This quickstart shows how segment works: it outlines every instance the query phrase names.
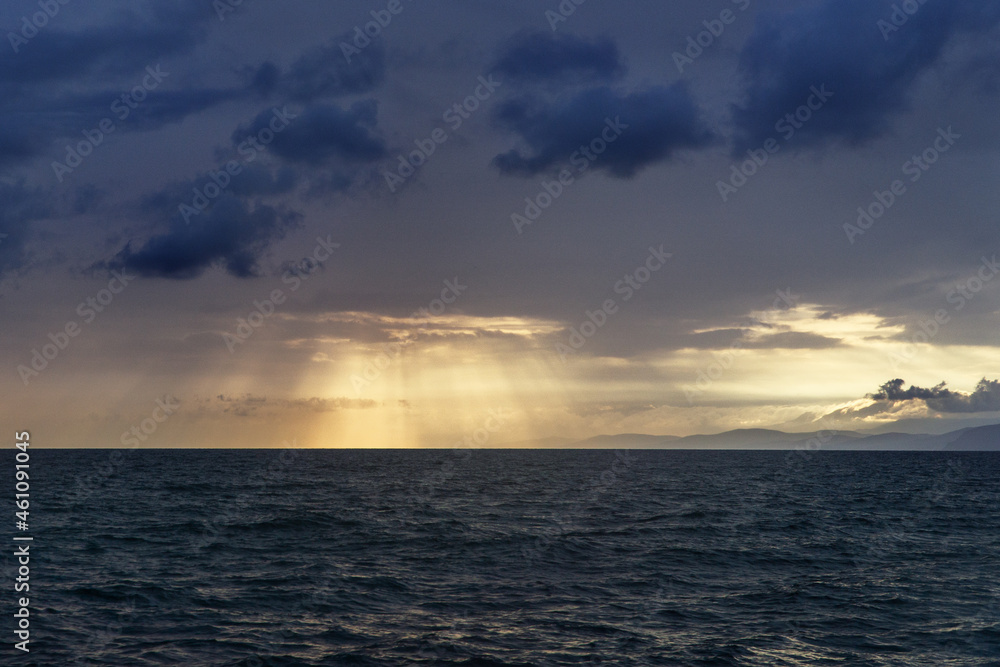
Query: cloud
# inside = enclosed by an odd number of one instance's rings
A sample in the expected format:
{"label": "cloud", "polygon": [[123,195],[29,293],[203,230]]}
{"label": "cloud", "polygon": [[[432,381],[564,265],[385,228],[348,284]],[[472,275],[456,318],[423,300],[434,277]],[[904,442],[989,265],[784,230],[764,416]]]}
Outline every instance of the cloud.
{"label": "cloud", "polygon": [[[279,90],[292,101],[306,103],[322,98],[368,92],[383,82],[385,75],[385,56],[384,47],[380,41],[376,41],[347,61],[340,49],[340,40],[335,40],[329,44],[309,50],[296,60],[276,84]],[[265,84],[268,76],[266,72],[262,77]]]}
{"label": "cloud", "polygon": [[105,201],[107,196],[108,192],[91,184],[85,184],[74,189],[70,206],[72,213],[79,215],[97,211]]}
{"label": "cloud", "polygon": [[249,86],[261,96],[266,97],[270,96],[277,88],[280,82],[281,76],[280,68],[272,62],[267,61],[252,70],[252,76]]}
{"label": "cloud", "polygon": [[[241,172],[232,177],[225,189],[226,193],[240,197],[255,197],[280,195],[292,192],[299,182],[299,176],[293,168],[287,166],[274,169],[258,162],[241,164]],[[211,173],[203,172],[190,179],[172,183],[141,200],[139,208],[142,213],[166,222],[178,212],[181,203],[191,204],[195,190],[202,192],[205,185],[212,182]],[[224,155],[219,161],[225,161]],[[190,219],[197,220],[197,216]]]}
{"label": "cloud", "polygon": [[[124,121],[120,123],[122,127],[131,130],[146,130],[155,129],[167,124],[180,121],[191,115],[230,101],[246,98],[247,91],[241,88],[220,88],[215,89],[161,90],[151,93],[145,101],[137,106]],[[107,102],[110,98],[105,96],[99,101],[105,103],[101,111],[104,117],[109,117]]]}
{"label": "cloud", "polygon": [[[153,223],[166,224],[167,231],[156,234],[137,247],[131,242],[109,261],[95,264],[95,269],[124,269],[145,277],[193,279],[212,266],[222,266],[231,275],[242,278],[260,275],[259,261],[270,245],[301,222],[301,215],[284,207],[270,206],[258,200],[262,197],[292,194],[302,177],[293,167],[285,166],[274,170],[259,163],[243,163],[241,173],[231,178],[223,193],[205,210],[184,220],[177,212],[181,204],[190,204],[196,190],[201,192],[210,179],[210,174],[202,174],[190,180],[175,183],[142,200],[138,210]],[[375,101],[362,101],[345,110],[333,105],[318,105],[289,116],[288,124],[279,132],[268,130],[274,138],[266,147],[267,152],[290,162],[300,162],[312,167],[327,167],[330,171],[314,173],[314,178],[342,189],[351,186],[358,174],[357,165],[383,158],[386,153],[385,143],[371,132],[376,123],[377,109]],[[270,108],[236,129],[232,135],[233,146],[238,150],[248,136],[256,136],[273,122],[274,112]]]}
{"label": "cloud", "polygon": [[877,401],[900,402],[923,400],[931,410],[943,413],[966,413],[1000,411],[1000,380],[988,380],[984,378],[979,381],[971,394],[952,391],[946,388],[944,381],[931,388],[924,388],[912,385],[907,389],[903,389],[904,381],[898,378],[882,384],[877,392],[867,395],[871,399]]}
{"label": "cloud", "polygon": [[770,349],[826,349],[842,345],[842,340],[809,332],[787,331],[757,338],[746,342],[745,347],[749,348]]}
{"label": "cloud", "polygon": [[904,401],[919,399],[928,399],[951,394],[950,390],[944,389],[945,383],[943,382],[933,388],[927,389],[911,385],[909,389],[905,390],[902,388],[904,384],[904,380],[898,378],[889,381],[880,386],[879,391],[866,395],[873,400]]}
{"label": "cloud", "polygon": [[[296,103],[307,104],[318,100],[368,92],[380,85],[385,80],[386,68],[385,49],[381,42],[377,41],[351,58],[349,63],[343,56],[339,39],[327,44],[309,49],[294,61],[284,72],[275,62],[267,61],[251,69],[249,87],[263,97],[278,96]],[[350,38],[346,36],[341,38],[349,42]]]}
{"label": "cloud", "polygon": [[[184,73],[162,66],[164,60],[188,53],[203,42],[208,33],[206,23],[214,14],[203,2],[131,4],[127,9],[115,8],[102,24],[73,31],[60,30],[56,22],[42,30],[27,43],[19,45],[15,56],[0,59],[0,166],[21,163],[48,151],[51,144],[69,136],[79,142],[81,131],[91,131],[105,118],[115,122],[115,131],[151,130],[179,120],[217,105],[253,94],[253,89],[239,82],[236,86],[202,88],[184,84]],[[126,107],[120,98],[145,81],[145,96],[140,102],[138,97]]]}
{"label": "cloud", "polygon": [[290,411],[318,413],[335,412],[348,409],[371,409],[379,406],[373,399],[354,399],[345,397],[323,398],[315,397],[295,399],[270,399],[266,397],[247,394],[236,396],[220,394],[215,397],[214,407],[221,408],[221,412],[243,417],[272,415],[277,414],[286,414]]}
{"label": "cloud", "polygon": [[519,96],[498,106],[494,118],[499,126],[519,135],[528,148],[527,152],[513,149],[494,158],[493,164],[507,175],[531,176],[548,171],[557,166],[567,166],[572,155],[601,137],[607,119],[620,120],[623,129],[621,133],[591,165],[620,178],[630,178],[643,168],[670,158],[679,150],[702,148],[714,142],[714,135],[703,123],[698,109],[684,84],[679,83],[668,87],[654,87],[630,93],[620,93],[604,86],[586,90],[551,103],[530,96]]}
{"label": "cloud", "polygon": [[[130,88],[124,87],[120,89],[106,89],[96,92],[60,98],[57,103],[60,108],[72,109],[72,113],[59,112],[51,114],[45,119],[50,134],[55,135],[78,137],[82,130],[92,130],[103,118],[111,119],[115,124],[115,131],[146,131],[153,130],[224,103],[245,98],[250,92],[244,87],[222,88],[196,88],[181,90],[167,90],[156,87],[152,88],[141,102],[131,102],[128,107],[120,101],[121,95],[129,93]],[[135,80],[143,80],[142,69]],[[166,82],[170,82],[170,72],[164,78]]]}
{"label": "cloud", "polygon": [[0,84],[15,84],[5,87],[5,92],[16,93],[21,85],[34,85],[66,80],[76,80],[89,75],[113,75],[130,74],[166,56],[188,52],[207,36],[205,22],[212,17],[210,8],[202,3],[190,1],[174,3],[149,3],[126,10],[115,7],[115,20],[108,20],[101,25],[72,32],[63,30],[54,25],[41,30],[29,43],[20,45],[15,56],[0,58]]}
{"label": "cloud", "polygon": [[571,34],[527,31],[516,34],[506,44],[490,70],[503,78],[514,82],[567,84],[591,81],[611,81],[623,75],[625,71],[617,45],[611,40],[606,38],[589,40]]}
{"label": "cloud", "polygon": [[930,2],[922,5],[897,31],[886,31],[878,21],[888,21],[896,5],[888,0],[826,0],[818,5],[806,6],[791,11],[762,13],[742,52],[740,65],[745,82],[745,99],[732,110],[737,132],[736,152],[761,145],[766,139],[777,135],[775,123],[805,103],[812,87],[826,86],[834,95],[794,135],[795,146],[819,145],[835,140],[856,146],[883,134],[892,119],[908,107],[908,93],[920,75],[939,60],[947,43],[958,31],[986,31],[1000,22],[1000,5],[990,0],[966,0],[948,3]]}
{"label": "cloud", "polygon": [[48,199],[41,191],[27,187],[23,183],[11,184],[0,182],[0,276],[22,269],[28,260],[26,245],[31,221],[48,217],[52,214]]}
{"label": "cloud", "polygon": [[282,210],[259,203],[253,206],[229,193],[225,193],[188,225],[176,217],[172,218],[168,230],[149,239],[137,249],[133,249],[131,242],[111,260],[95,265],[98,269],[119,269],[136,273],[141,276],[177,279],[191,279],[197,277],[210,267],[220,265],[231,275],[242,278],[259,275],[259,260],[270,244],[284,237],[286,232],[301,223],[301,215],[294,211]]}
{"label": "cloud", "polygon": [[253,196],[286,194],[292,191],[300,180],[299,174],[291,167],[283,167],[273,170],[262,165],[245,164],[241,173],[234,177],[229,187],[230,192],[239,196]]}
{"label": "cloud", "polygon": [[[378,161],[388,154],[384,141],[373,133],[377,123],[377,104],[374,100],[359,101],[346,110],[334,105],[325,104],[308,108],[297,115],[283,131],[275,133],[273,142],[267,147],[270,152],[290,162],[300,162],[312,166],[322,166],[352,164]],[[272,110],[261,112],[250,124],[241,125],[232,135],[232,142],[236,145],[267,127],[273,117]]]}
{"label": "cloud", "polygon": [[[113,24],[66,33],[53,27],[42,30],[13,58],[0,59],[0,166],[20,163],[47,151],[51,143],[62,137],[77,137],[107,118],[114,120],[117,131],[149,131],[223,104],[252,97],[274,97],[308,104],[320,98],[367,92],[382,82],[385,75],[384,47],[375,43],[347,63],[335,42],[306,51],[285,72],[269,61],[253,69],[249,77],[230,86],[201,87],[183,84],[184,72],[161,66],[163,59],[189,52],[207,37],[204,21],[213,15],[203,3],[190,2],[171,7],[156,3],[138,13],[140,17],[119,10]],[[147,68],[166,73],[140,103],[124,107],[119,98],[148,77]],[[73,87],[57,87],[72,79]]]}
{"label": "cloud", "polygon": [[695,349],[711,349],[718,350],[734,347],[760,349],[826,349],[842,345],[842,340],[810,332],[788,331],[773,334],[746,336],[749,330],[743,329],[729,328],[691,334],[683,337],[683,346]]}

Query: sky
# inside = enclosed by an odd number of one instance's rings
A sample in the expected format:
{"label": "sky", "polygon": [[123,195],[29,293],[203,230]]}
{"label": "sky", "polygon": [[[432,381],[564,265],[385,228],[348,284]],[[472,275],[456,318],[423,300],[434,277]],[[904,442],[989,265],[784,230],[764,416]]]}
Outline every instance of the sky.
{"label": "sky", "polygon": [[517,446],[544,438],[580,439],[607,433],[689,434],[753,428],[937,432],[1000,420],[999,153],[1000,5],[992,1],[738,0],[609,3],[595,0],[269,2],[237,0],[115,3],[72,0],[10,0],[0,11],[0,278],[0,416],[11,429],[30,430],[36,447],[316,447]]}

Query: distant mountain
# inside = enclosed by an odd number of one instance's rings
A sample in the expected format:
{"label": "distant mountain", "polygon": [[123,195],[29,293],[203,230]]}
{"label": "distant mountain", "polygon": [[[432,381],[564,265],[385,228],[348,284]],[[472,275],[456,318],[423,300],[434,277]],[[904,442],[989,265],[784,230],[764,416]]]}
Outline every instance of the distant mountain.
{"label": "distant mountain", "polygon": [[925,417],[900,419],[890,423],[868,429],[859,429],[859,433],[866,435],[872,435],[893,432],[912,434],[931,434],[942,435],[955,432],[963,429],[995,425],[996,418],[977,418],[955,414],[945,418],[929,418]]}
{"label": "distant mountain", "polygon": [[896,432],[881,433],[846,431],[826,431],[803,433],[791,433],[768,429],[738,429],[716,434],[698,434],[684,437],[628,433],[612,435],[601,435],[578,441],[556,438],[518,443],[530,447],[554,447],[576,449],[771,449],[782,450],[797,449],[897,451],[960,450],[1000,451],[1000,423],[985,426],[966,428],[940,434],[916,434]]}
{"label": "distant mountain", "polygon": [[872,435],[861,435],[848,441],[842,441],[835,438],[824,444],[824,449],[841,450],[939,450],[943,448],[947,441],[943,436],[938,435],[899,433],[892,432]]}
{"label": "distant mountain", "polygon": [[958,436],[946,445],[946,449],[955,450],[1000,451],[1000,424],[969,428],[954,432]]}
{"label": "distant mountain", "polygon": [[707,435],[694,435],[681,438],[672,443],[672,447],[683,448],[736,448],[741,449],[756,448],[795,448],[788,446],[797,443],[805,443],[811,439],[821,437],[830,440],[837,438],[848,440],[862,437],[858,434],[850,431],[837,431],[805,433],[788,433],[776,430],[762,429],[738,429],[717,434]]}
{"label": "distant mountain", "polygon": [[600,435],[573,443],[573,448],[632,449],[660,448],[680,438],[676,436],[662,436],[629,433],[613,435]]}

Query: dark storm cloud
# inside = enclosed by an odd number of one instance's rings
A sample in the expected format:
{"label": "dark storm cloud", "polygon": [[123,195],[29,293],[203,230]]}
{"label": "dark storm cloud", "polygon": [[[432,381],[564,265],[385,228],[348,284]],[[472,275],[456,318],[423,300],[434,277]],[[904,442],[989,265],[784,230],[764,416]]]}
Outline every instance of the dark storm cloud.
{"label": "dark storm cloud", "polygon": [[[287,167],[274,169],[256,162],[242,165],[241,172],[232,177],[225,189],[228,194],[240,197],[251,197],[281,195],[291,192],[298,183],[298,176],[293,168]],[[181,203],[190,204],[195,195],[195,190],[201,191],[206,184],[212,182],[211,173],[200,173],[191,179],[171,183],[160,190],[143,198],[139,205],[140,213],[152,219],[167,223],[177,214]],[[197,219],[197,214],[192,220]]]}
{"label": "dark storm cloud", "polygon": [[189,116],[223,103],[244,98],[247,94],[246,90],[238,88],[229,89],[197,89],[178,91],[168,90],[158,91],[132,111],[123,125],[126,129],[145,130],[155,129],[163,125],[179,121]]}
{"label": "dark storm cloud", "polygon": [[0,108],[0,167],[21,162],[34,156],[48,141],[48,137],[35,126],[29,123],[22,113],[11,113],[7,110]]}
{"label": "dark storm cloud", "polygon": [[[208,172],[186,181],[176,182],[143,199],[138,208],[151,225],[166,224],[168,231],[155,235],[136,249],[130,244],[109,261],[94,266],[103,269],[126,269],[144,277],[193,279],[212,266],[221,266],[233,276],[244,278],[259,275],[259,259],[271,245],[302,220],[300,214],[248,198],[291,195],[302,179],[300,174],[290,166],[272,169],[260,164],[243,162],[240,173],[232,177],[224,188],[224,193],[205,210],[198,213],[189,208],[186,221],[178,214],[180,204],[190,204],[212,177]],[[267,130],[273,138],[263,149],[287,161],[333,170],[315,173],[312,180],[328,185],[330,189],[344,189],[354,182],[357,165],[383,158],[386,152],[384,141],[373,134],[377,121],[377,104],[370,100],[356,103],[346,110],[327,104],[309,107],[297,114],[282,110],[282,122],[275,126],[275,109],[264,110],[251,121],[237,127],[232,134],[233,148],[240,152],[248,137],[261,137],[261,130]]]}
{"label": "dark storm cloud", "polygon": [[385,75],[385,52],[381,42],[377,41],[347,61],[340,49],[338,40],[334,40],[327,45],[309,50],[295,61],[283,76],[265,69],[259,71],[255,81],[260,88],[274,87],[292,101],[306,103],[319,99],[368,92],[383,82]]}
{"label": "dark storm cloud", "polygon": [[670,158],[679,150],[702,148],[711,144],[715,137],[701,119],[699,110],[684,84],[679,83],[668,87],[658,86],[630,93],[622,93],[605,86],[590,89],[550,102],[531,96],[520,96],[498,105],[494,120],[502,127],[519,135],[528,148],[527,153],[516,148],[495,157],[493,162],[504,174],[530,176],[569,164],[572,155],[601,137],[606,127],[606,119],[621,120],[621,134],[591,163],[594,168],[604,170],[619,178],[630,178],[643,168]]}
{"label": "dark storm cloud", "polygon": [[[350,163],[356,164],[380,160],[386,156],[387,150],[384,141],[373,133],[377,124],[377,104],[373,99],[354,103],[349,109],[327,104],[310,107],[295,116],[287,128],[276,134],[267,150],[291,162],[298,162],[313,166]],[[242,125],[231,135],[235,146],[249,137],[267,128],[273,117],[272,110],[263,112],[247,125]]]}
{"label": "dark storm cloud", "polygon": [[233,178],[228,190],[237,196],[270,196],[290,193],[299,182],[300,178],[297,172],[289,167],[283,167],[273,170],[262,165],[250,165],[243,166],[243,171]]}
{"label": "dark storm cloud", "polygon": [[[247,198],[291,195],[303,177],[291,166],[273,169],[248,161],[256,158],[259,148],[290,162],[324,169],[311,175],[312,186],[336,191],[350,186],[359,174],[357,167],[386,156],[385,142],[373,133],[377,124],[377,104],[372,100],[356,102],[348,110],[327,103],[309,107],[296,114],[284,109],[269,108],[232,132],[233,147],[239,153],[242,172],[230,178],[221,197],[200,213],[189,207],[186,219],[181,219],[178,207],[199,197],[200,188],[210,182],[212,174],[202,174],[187,181],[175,183],[142,200],[139,209],[151,225],[166,224],[168,232],[157,234],[136,249],[131,243],[109,262],[99,264],[96,268],[130,270],[144,277],[195,278],[212,266],[220,265],[234,277],[251,277],[259,274],[259,260],[271,243],[282,238],[287,230],[300,222],[301,215]],[[311,56],[291,68],[302,76],[320,76],[325,67]],[[326,82],[314,83],[314,92],[332,92],[334,78],[320,79]],[[344,83],[341,89],[362,89],[370,84]],[[259,138],[260,144],[246,145],[249,136]],[[339,65],[327,63],[326,70],[337,70]],[[265,130],[271,141],[260,139]]]}
{"label": "dark storm cloud", "polygon": [[898,378],[882,384],[877,392],[867,396],[875,401],[901,402],[919,400],[925,401],[929,409],[944,413],[963,413],[1000,411],[1000,380],[981,379],[972,393],[955,392],[946,388],[943,382],[931,388],[924,388],[912,385],[907,389],[903,389],[904,381]]}
{"label": "dark storm cloud", "polygon": [[[153,89],[138,103],[131,97],[130,88],[105,90],[76,97],[65,97],[52,102],[60,108],[73,110],[48,115],[49,131],[52,135],[68,135],[79,136],[82,130],[91,130],[104,118],[111,118],[116,124],[115,131],[149,131],[186,118],[226,102],[246,98],[251,91],[243,87],[176,90],[161,90]],[[141,70],[137,75],[137,82],[141,80],[146,72]],[[120,101],[124,94],[130,104]],[[164,79],[170,82],[170,72]]]}
{"label": "dark storm cloud", "polygon": [[993,95],[1000,91],[1000,45],[994,44],[988,46],[980,53],[971,58],[962,68],[961,77],[973,82],[982,93]]}
{"label": "dark storm cloud", "polygon": [[262,97],[277,97],[304,105],[325,98],[332,98],[369,92],[384,82],[386,71],[386,58],[384,45],[377,40],[348,61],[344,57],[339,45],[342,40],[350,41],[350,36],[343,36],[324,45],[309,49],[300,56],[285,70],[270,60],[248,70],[250,74],[248,87]]}
{"label": "dark storm cloud", "polygon": [[625,70],[618,47],[613,41],[607,38],[589,40],[571,34],[547,32],[522,32],[509,39],[491,69],[505,81],[526,82],[568,83],[590,81],[609,81],[621,76]]}
{"label": "dark storm cloud", "polygon": [[269,96],[276,90],[281,78],[281,72],[278,66],[272,62],[268,61],[254,69],[249,86],[263,97]]}
{"label": "dark storm cloud", "polygon": [[108,192],[90,184],[77,187],[73,193],[70,205],[70,209],[73,213],[78,215],[96,211],[105,202]]}
{"label": "dark storm cloud", "polygon": [[796,146],[818,145],[835,139],[855,146],[882,134],[892,119],[908,107],[910,91],[919,75],[937,62],[950,38],[962,31],[982,32],[1000,22],[1000,4],[990,0],[963,0],[948,3],[926,2],[896,30],[886,28],[896,6],[893,2],[865,0],[827,0],[821,4],[788,11],[760,14],[754,32],[742,50],[740,65],[745,83],[745,98],[733,111],[737,131],[736,152],[757,147],[776,134],[776,122],[805,103],[813,86],[825,86],[834,95],[794,134]]}
{"label": "dark storm cloud", "polygon": [[253,92],[245,87],[168,90],[159,87],[170,85],[171,78],[180,74],[165,70],[158,64],[139,69],[130,82],[114,88],[103,85],[96,91],[83,93],[52,91],[42,87],[19,99],[0,98],[0,165],[15,165],[56,149],[59,158],[65,155],[58,152],[68,139],[70,145],[75,145],[88,134],[104,136],[96,131],[100,123],[112,123],[113,132],[150,131],[181,120],[226,102],[245,98]]}
{"label": "dark storm cloud", "polygon": [[26,187],[22,184],[9,184],[0,182],[0,276],[17,270],[23,267],[27,260],[26,247],[29,222],[50,216],[52,212],[47,202],[47,198],[42,192]]}
{"label": "dark storm cloud", "polygon": [[[335,42],[306,51],[284,72],[270,61],[254,69],[251,76],[228,87],[180,86],[191,77],[189,72],[171,67],[161,69],[161,59],[185,53],[202,42],[208,34],[206,20],[215,16],[204,3],[189,2],[172,5],[154,4],[143,10],[116,10],[110,24],[74,31],[59,31],[55,26],[42,30],[27,44],[20,46],[16,57],[0,58],[0,166],[15,165],[47,152],[52,142],[64,137],[75,137],[107,118],[115,121],[116,131],[146,131],[179,121],[223,103],[258,96],[309,103],[321,98],[366,92],[381,83],[385,75],[384,47],[377,42],[347,63]],[[141,91],[142,99],[125,104],[118,99],[144,80],[161,89]],[[347,154],[359,148],[346,136],[342,138]],[[151,79],[147,74],[151,70],[166,73]],[[72,88],[60,88],[59,83],[73,80]],[[324,139],[337,143],[328,133]]]}
{"label": "dark storm cloud", "polygon": [[[0,59],[0,166],[17,165],[49,150],[51,143],[65,137],[80,137],[81,131],[92,130],[103,119],[114,120],[117,130],[150,130],[182,119],[223,102],[246,96],[253,91],[242,83],[232,88],[189,88],[169,90],[173,80],[184,81],[184,73],[162,70],[161,59],[184,54],[202,42],[208,33],[205,21],[213,15],[202,2],[185,3],[118,6],[104,24],[73,31],[60,30],[55,24],[40,30],[27,44],[18,44],[16,54]],[[127,105],[120,98],[144,82],[145,87]],[[163,83],[167,89],[157,90]]]}
{"label": "dark storm cloud", "polygon": [[[115,131],[150,131],[228,102],[259,96],[309,103],[323,97],[353,94],[370,90],[383,80],[385,72],[383,47],[375,43],[348,64],[335,44],[313,49],[295,61],[284,75],[272,62],[258,66],[252,76],[229,87],[176,87],[188,77],[187,72],[161,68],[160,58],[190,50],[204,35],[197,22],[204,14],[198,8],[158,9],[152,13],[155,23],[130,18],[115,26],[68,33],[42,30],[17,58],[0,59],[0,166],[15,165],[47,152],[52,142],[64,137],[77,137],[107,118],[115,122]],[[353,119],[364,124],[375,112],[364,107],[338,118],[327,109],[311,109],[311,129],[319,133],[320,141],[315,147],[317,155],[340,149],[349,160],[371,147],[362,135],[343,126]],[[84,83],[84,92],[53,87],[55,81],[72,78]],[[301,157],[305,151],[289,144],[302,140],[294,135],[284,141],[289,157]],[[129,95],[141,81],[150,83],[135,99]]]}
{"label": "dark storm cloud", "polygon": [[297,213],[258,203],[252,205],[231,194],[225,193],[210,207],[187,224],[175,217],[166,232],[154,236],[137,249],[133,249],[131,243],[111,260],[94,267],[101,269],[120,269],[136,273],[141,276],[177,279],[191,279],[197,277],[210,267],[221,266],[232,276],[243,278],[259,275],[258,262],[270,244],[283,237],[287,231],[300,223],[302,217]]}
{"label": "dark storm cloud", "polygon": [[[144,6],[140,12],[122,5],[115,8],[116,19],[112,24],[66,32],[52,25],[42,30],[26,44],[19,45],[16,54],[0,59],[0,83],[32,85],[65,80],[78,80],[82,77],[98,74],[125,74],[139,70],[165,56],[187,52],[206,37],[205,21],[211,17],[210,7],[196,2],[152,3]],[[5,92],[16,91],[18,86],[10,86]]]}

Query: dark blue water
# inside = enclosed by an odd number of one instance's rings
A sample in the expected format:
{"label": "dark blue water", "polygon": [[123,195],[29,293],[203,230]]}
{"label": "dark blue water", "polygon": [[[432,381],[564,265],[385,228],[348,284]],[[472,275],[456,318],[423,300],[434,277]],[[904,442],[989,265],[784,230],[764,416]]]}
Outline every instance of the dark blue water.
{"label": "dark blue water", "polygon": [[[34,665],[732,665],[1000,665],[1000,455],[980,453],[772,452],[455,451],[141,451],[125,452],[32,451],[32,652],[26,656],[5,646],[3,664]],[[8,558],[4,569],[4,617],[12,597]]]}

